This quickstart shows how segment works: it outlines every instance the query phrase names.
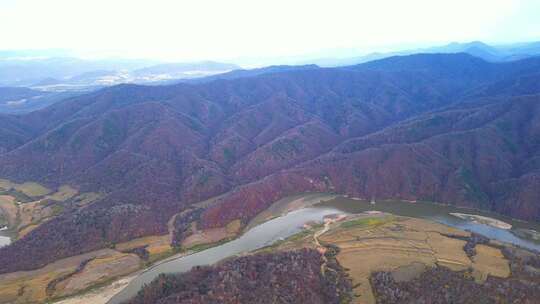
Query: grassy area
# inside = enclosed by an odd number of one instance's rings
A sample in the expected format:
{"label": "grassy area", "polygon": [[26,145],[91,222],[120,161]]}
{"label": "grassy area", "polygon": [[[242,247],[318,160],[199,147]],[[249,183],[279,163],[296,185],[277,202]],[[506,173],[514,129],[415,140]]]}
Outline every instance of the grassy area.
{"label": "grassy area", "polygon": [[11,188],[9,189],[0,191],[0,195],[5,195],[12,196],[18,202],[26,203],[29,202],[33,201],[33,199],[24,193],[13,188]]}
{"label": "grassy area", "polygon": [[167,258],[177,253],[174,249],[171,249],[166,251],[155,254],[151,254],[145,264],[146,267],[150,266],[159,261]]}
{"label": "grassy area", "polygon": [[0,189],[3,189],[4,191],[15,190],[20,192],[29,197],[40,197],[51,193],[51,190],[37,183],[33,182],[27,182],[20,184],[4,179],[0,179]]}
{"label": "grassy area", "polygon": [[226,238],[217,242],[203,244],[199,244],[189,247],[185,249],[181,249],[180,252],[190,252],[194,253],[198,252],[217,246],[221,245],[230,241],[234,239],[232,238]]}
{"label": "grassy area", "polygon": [[361,218],[345,222],[341,224],[342,229],[343,228],[353,228],[364,227],[379,226],[387,223],[393,220],[395,218],[391,216],[387,216],[385,217],[384,217]]}
{"label": "grassy area", "polygon": [[48,199],[51,199],[57,201],[63,202],[77,195],[78,191],[75,189],[67,185],[64,185],[59,187],[58,191],[54,193],[47,196]]}
{"label": "grassy area", "polygon": [[264,247],[257,250],[256,251],[257,253],[266,252],[271,252],[275,250],[281,246],[287,243],[291,243],[300,241],[304,239],[304,238],[311,237],[315,230],[319,229],[322,225],[323,224],[319,225],[314,229],[309,229],[303,230],[284,239],[279,240],[269,245]]}

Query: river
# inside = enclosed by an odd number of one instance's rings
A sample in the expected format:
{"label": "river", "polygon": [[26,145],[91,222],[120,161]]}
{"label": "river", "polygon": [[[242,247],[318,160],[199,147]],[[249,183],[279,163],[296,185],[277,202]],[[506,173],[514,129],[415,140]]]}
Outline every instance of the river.
{"label": "river", "polygon": [[477,232],[490,238],[518,245],[535,250],[540,251],[540,245],[531,241],[517,237],[510,231],[462,219],[449,214],[453,212],[475,214],[499,219],[511,224],[517,228],[533,229],[539,232],[540,228],[538,224],[519,221],[485,212],[428,203],[415,203],[395,201],[378,202],[374,204],[345,197],[338,197],[307,208],[290,212],[284,215],[261,224],[250,229],[237,239],[229,242],[191,255],[174,257],[144,271],[131,281],[129,285],[111,299],[107,304],[118,304],[134,296],[143,285],[149,283],[161,273],[175,273],[188,271],[195,266],[213,264],[225,258],[261,248],[271,244],[280,239],[286,238],[302,230],[303,224],[312,221],[320,221],[326,215],[338,213],[344,213],[353,214],[373,210],[386,212],[398,215],[427,219],[465,230]]}
{"label": "river", "polygon": [[2,228],[0,228],[0,247],[2,247],[10,244],[11,243],[11,239],[8,232],[6,227]]}

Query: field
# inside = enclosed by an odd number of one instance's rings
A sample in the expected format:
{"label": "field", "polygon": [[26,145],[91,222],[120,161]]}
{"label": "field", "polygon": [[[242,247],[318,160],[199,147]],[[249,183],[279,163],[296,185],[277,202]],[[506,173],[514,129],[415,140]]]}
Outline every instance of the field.
{"label": "field", "polygon": [[21,192],[30,197],[39,197],[44,196],[52,192],[51,190],[37,183],[33,182],[26,182],[21,184],[15,183],[5,179],[0,179],[0,188],[6,190],[14,189]]}
{"label": "field", "polygon": [[0,179],[0,226],[7,225],[12,232],[16,239],[21,238],[45,222],[62,213],[67,205],[72,203],[80,207],[89,204],[97,199],[101,196],[96,193],[79,193],[78,190],[68,185],[62,185],[55,192],[37,183],[33,182],[15,183],[5,179]]}
{"label": "field", "polygon": [[[476,280],[481,283],[489,275],[505,278],[509,276],[510,272],[508,261],[504,257],[499,249],[488,245],[477,245],[477,254],[469,259],[463,248],[466,242],[460,238],[467,238],[471,234],[450,227],[419,219],[380,214],[381,215],[361,215],[351,217],[342,222],[338,221],[329,223],[329,230],[318,237],[323,246],[333,245],[339,247],[339,252],[336,257],[341,266],[345,269],[353,283],[354,303],[376,303],[370,283],[370,277],[372,273],[380,271],[391,271],[396,281],[409,281],[429,269],[436,266],[444,266],[456,271],[472,268]],[[262,251],[281,250],[290,250],[306,247],[314,247],[314,236],[321,232],[319,224]]]}
{"label": "field", "polygon": [[[39,303],[49,300],[78,294],[101,285],[109,283],[118,278],[137,271],[153,262],[160,260],[174,253],[170,243],[170,239],[168,235],[162,236],[151,236],[133,240],[128,242],[116,244],[113,249],[104,249],[60,260],[37,270],[0,275],[0,303]],[[131,251],[137,248],[143,248],[149,253],[146,261]],[[115,290],[114,286],[107,286],[106,291]],[[97,298],[102,297],[97,294]]]}

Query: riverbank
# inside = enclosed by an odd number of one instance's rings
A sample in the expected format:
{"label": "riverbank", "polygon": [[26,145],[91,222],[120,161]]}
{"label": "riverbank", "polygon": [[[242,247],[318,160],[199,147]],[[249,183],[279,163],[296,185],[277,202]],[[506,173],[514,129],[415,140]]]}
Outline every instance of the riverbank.
{"label": "riverbank", "polygon": [[[151,267],[119,279],[108,285],[100,287],[99,291],[91,291],[62,301],[72,300],[76,303],[105,303],[110,299],[112,303],[120,303],[116,295],[125,294],[119,298],[124,300],[128,295],[136,293],[142,285],[149,282],[161,273],[166,273],[188,271],[192,266],[211,264],[215,263],[224,258],[261,248],[282,240],[302,230],[304,225],[320,221],[326,216],[338,213],[350,214],[361,213],[371,216],[379,216],[385,212],[406,215],[410,214],[439,221],[441,216],[458,219],[446,213],[447,207],[442,207],[438,205],[430,205],[419,202],[415,203],[378,202],[374,205],[368,202],[352,198],[350,199],[331,194],[311,193],[291,197],[279,201],[266,211],[255,221],[249,225],[249,229],[244,229],[235,239],[224,244],[212,244],[199,247],[201,251],[188,256],[184,254],[157,258],[160,260]],[[117,248],[126,252],[152,243],[148,250],[155,252],[169,246],[168,240],[170,236],[162,236],[159,242],[152,237],[131,241]],[[101,297],[100,294],[112,295],[109,297]],[[500,232],[505,230],[490,226]],[[461,223],[469,223],[465,220],[459,219]],[[321,234],[326,236],[326,231]]]}
{"label": "riverbank", "polygon": [[487,225],[501,229],[508,230],[512,228],[512,225],[507,223],[500,220],[484,216],[471,214],[457,213],[450,213],[450,215],[466,220],[472,221]]}
{"label": "riverbank", "polygon": [[131,276],[122,278],[104,286],[94,289],[86,293],[80,295],[76,295],[53,303],[60,304],[105,304],[116,294],[126,287],[135,276],[136,275],[131,275]]}
{"label": "riverbank", "polygon": [[[161,300],[175,298],[198,303],[219,299],[221,303],[235,303],[239,299],[250,299],[245,303],[253,303],[253,299],[262,296],[269,299],[281,299],[290,289],[294,291],[294,299],[303,303],[303,295],[307,293],[317,298],[316,303],[320,303],[322,289],[313,283],[307,284],[297,278],[313,278],[319,276],[329,289],[339,291],[331,293],[339,296],[323,303],[353,303],[376,304],[380,295],[388,292],[381,283],[380,273],[385,273],[386,279],[406,286],[436,272],[444,272],[446,277],[452,277],[451,285],[467,287],[462,292],[472,293],[476,290],[485,290],[487,296],[500,291],[512,302],[536,299],[535,286],[529,277],[510,271],[510,267],[516,267],[524,257],[539,259],[537,255],[497,242],[486,241],[476,243],[477,237],[468,232],[426,220],[383,213],[373,214],[366,213],[345,215],[338,212],[325,215],[318,224],[308,224],[299,232],[259,249],[244,252],[238,256],[230,255],[207,267],[176,269],[184,275],[166,275],[144,287],[138,298],[127,303],[155,303]],[[459,288],[448,289],[433,276],[435,296],[451,293],[453,297],[461,297]],[[291,272],[287,258],[294,255],[294,265],[304,265],[307,261],[316,262],[307,267],[303,266]],[[204,284],[212,293],[191,288],[199,283]],[[254,280],[259,287],[254,290],[247,288],[249,280]],[[287,269],[278,280],[274,275],[279,269]],[[511,293],[515,286],[522,293]],[[119,303],[119,299],[112,298],[110,303]],[[253,261],[259,261],[258,266],[249,265]],[[312,254],[316,252],[320,255],[318,259]],[[378,293],[373,293],[374,287],[378,288]],[[180,281],[187,284],[173,284]],[[312,255],[303,255],[307,251]]]}

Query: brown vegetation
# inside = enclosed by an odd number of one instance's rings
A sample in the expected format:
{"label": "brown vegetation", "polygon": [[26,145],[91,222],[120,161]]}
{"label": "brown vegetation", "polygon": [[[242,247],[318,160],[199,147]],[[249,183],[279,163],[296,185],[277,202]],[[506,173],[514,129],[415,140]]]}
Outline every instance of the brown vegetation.
{"label": "brown vegetation", "polygon": [[[197,223],[197,230],[221,228],[238,219],[243,227],[273,202],[285,196],[307,191],[331,191],[361,197],[420,199],[481,208],[528,220],[540,220],[540,177],[538,164],[540,128],[539,82],[535,82],[540,60],[534,59],[495,64],[462,54],[397,57],[348,68],[295,70],[227,81],[215,81],[201,84],[152,87],[121,85],[64,101],[42,110],[19,116],[1,116],[0,125],[0,175],[21,185],[34,180],[52,189],[68,183],[83,193],[97,193],[97,201],[71,204],[62,214],[49,219],[0,252],[0,273],[39,268],[56,260],[149,235],[166,235],[169,231],[167,224],[174,215],[193,208],[193,204],[218,195],[223,196],[185,220]],[[190,225],[176,221],[174,245],[191,235],[184,229]],[[22,252],[27,258],[19,259]],[[504,85],[492,86],[503,81]]]}

